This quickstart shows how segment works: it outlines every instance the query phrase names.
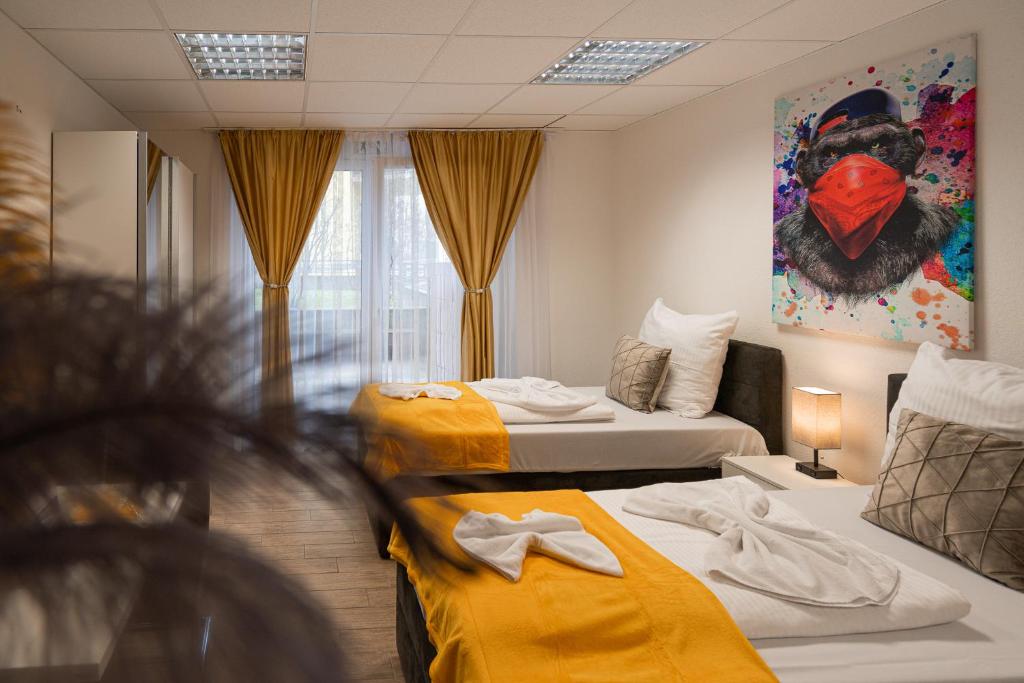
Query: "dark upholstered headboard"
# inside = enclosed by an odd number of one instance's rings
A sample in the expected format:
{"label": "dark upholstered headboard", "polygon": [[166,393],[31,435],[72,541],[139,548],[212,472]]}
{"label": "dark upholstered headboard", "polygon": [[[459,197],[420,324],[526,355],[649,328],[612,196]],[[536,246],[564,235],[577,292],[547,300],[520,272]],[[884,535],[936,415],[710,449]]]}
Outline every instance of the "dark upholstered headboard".
{"label": "dark upholstered headboard", "polygon": [[773,454],[783,453],[782,392],[783,377],[782,354],[779,349],[736,340],[730,340],[722,377],[714,409],[752,426],[763,435],[769,452]]}
{"label": "dark upholstered headboard", "polygon": [[907,376],[906,372],[897,374],[890,374],[887,378],[887,399],[886,422],[886,429],[888,433],[888,419],[897,400],[903,383]]}

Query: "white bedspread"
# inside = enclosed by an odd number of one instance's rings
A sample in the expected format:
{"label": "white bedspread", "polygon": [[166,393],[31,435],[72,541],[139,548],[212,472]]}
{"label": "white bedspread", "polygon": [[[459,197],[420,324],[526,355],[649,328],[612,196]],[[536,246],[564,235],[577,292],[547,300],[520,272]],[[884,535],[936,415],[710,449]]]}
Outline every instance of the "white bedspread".
{"label": "white bedspread", "polygon": [[940,683],[1004,683],[1024,681],[1024,595],[976,573],[954,560],[869,523],[859,517],[871,488],[851,487],[842,489],[794,491],[772,493],[820,525],[853,538],[961,592],[971,603],[971,613],[959,621],[915,630],[824,638],[805,638],[754,641],[754,646],[784,683]]}
{"label": "white bedspread", "polygon": [[604,387],[577,387],[572,390],[587,395],[614,414],[614,420],[603,421],[508,425],[511,452],[510,470],[521,472],[558,472],[716,467],[725,455],[768,455],[764,439],[758,431],[734,418],[713,412],[701,418],[683,418],[661,409],[648,413],[635,411],[606,397]]}
{"label": "white bedspread", "polygon": [[780,501],[768,498],[763,489],[743,476],[724,479],[687,483],[662,483],[635,489],[626,499],[622,510],[637,515],[687,525],[712,532],[716,536],[707,547],[704,559],[704,570],[708,576],[787,601],[824,607],[847,608],[889,604],[895,596],[899,581],[899,570],[894,562],[854,541],[817,527]]}
{"label": "white bedspread", "polygon": [[[632,514],[621,510],[630,490],[590,492],[591,498],[625,527],[673,562],[701,580],[718,596],[744,634],[750,639],[840,635],[909,629],[955,621],[969,613],[970,605],[958,591],[906,566],[898,564],[901,580],[896,595],[888,605],[838,609],[800,604],[776,598],[709,576],[704,567],[705,555],[715,540],[715,535],[705,530]],[[829,498],[823,497],[820,504],[826,505]]]}

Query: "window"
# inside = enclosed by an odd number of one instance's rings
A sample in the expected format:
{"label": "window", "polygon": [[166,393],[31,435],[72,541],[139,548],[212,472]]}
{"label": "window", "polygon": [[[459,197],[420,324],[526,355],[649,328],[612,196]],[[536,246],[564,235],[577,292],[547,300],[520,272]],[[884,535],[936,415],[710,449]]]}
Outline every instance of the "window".
{"label": "window", "polygon": [[[367,382],[420,382],[456,379],[460,374],[462,284],[430,221],[413,166],[406,135],[399,133],[348,133],[335,171],[290,283],[290,329],[293,361],[297,361],[294,371],[295,397],[331,406],[339,385],[351,387]],[[513,354],[512,344],[504,343],[505,318],[513,312],[514,245],[511,241],[493,289],[499,358]],[[254,297],[256,315],[260,307],[263,290],[242,233],[240,241],[249,273],[240,282]],[[255,366],[259,365],[259,339],[248,346]]]}

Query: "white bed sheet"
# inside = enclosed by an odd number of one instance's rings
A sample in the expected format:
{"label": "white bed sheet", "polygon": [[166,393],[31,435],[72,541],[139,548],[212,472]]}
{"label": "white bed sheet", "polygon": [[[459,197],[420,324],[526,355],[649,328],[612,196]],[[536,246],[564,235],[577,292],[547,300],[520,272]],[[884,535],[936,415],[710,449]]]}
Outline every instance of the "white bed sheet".
{"label": "white bed sheet", "polygon": [[610,422],[562,423],[507,425],[510,438],[510,472],[557,472],[718,467],[722,457],[729,455],[764,455],[768,453],[763,437],[757,430],[734,418],[713,412],[700,419],[684,418],[661,409],[649,414],[632,410],[604,395],[604,387],[581,387],[573,390],[593,397],[614,410],[615,420]]}
{"label": "white bed sheet", "polygon": [[[959,621],[932,627],[879,633],[809,638],[780,638],[751,641],[783,683],[845,683],[997,682],[1024,681],[1024,595],[975,573],[955,561],[866,522],[859,517],[871,487],[852,487],[841,489],[772,492],[819,525],[859,541],[961,592],[971,603],[971,613]],[[599,505],[614,505],[617,492],[598,492],[592,494]],[[633,532],[643,538],[643,527]]]}
{"label": "white bed sheet", "polygon": [[[716,595],[748,638],[787,638],[809,636],[829,636],[920,628],[954,621],[968,614],[970,606],[959,592],[899,562],[899,585],[895,596],[889,604],[844,608],[818,606],[787,601],[739,586],[725,579],[708,576],[705,567],[705,558],[716,536],[708,530],[628,513],[621,508],[633,490],[594,491],[588,495],[623,526],[671,561],[704,582]],[[700,483],[704,485],[721,484],[720,480]],[[791,514],[803,515],[800,510]]]}

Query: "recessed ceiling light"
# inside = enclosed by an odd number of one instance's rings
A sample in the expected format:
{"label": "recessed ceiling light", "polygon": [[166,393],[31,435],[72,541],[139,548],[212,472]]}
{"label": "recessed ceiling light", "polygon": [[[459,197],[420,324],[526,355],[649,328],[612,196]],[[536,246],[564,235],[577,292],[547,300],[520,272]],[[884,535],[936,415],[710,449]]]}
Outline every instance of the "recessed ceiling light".
{"label": "recessed ceiling light", "polygon": [[227,33],[176,33],[177,39],[199,79],[226,80],[302,80],[304,76],[306,36],[302,34],[249,34]]}
{"label": "recessed ceiling light", "polygon": [[701,47],[707,43],[695,41],[640,41],[618,40],[588,40],[575,48],[533,80],[534,84],[627,84],[662,67],[680,57]]}

